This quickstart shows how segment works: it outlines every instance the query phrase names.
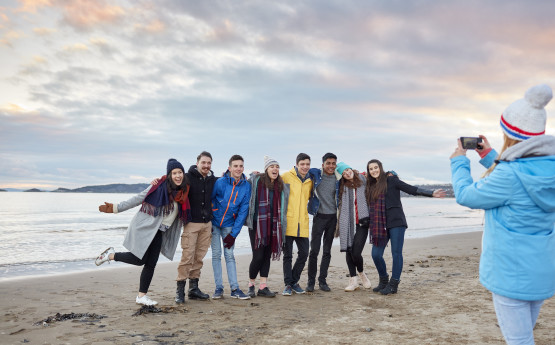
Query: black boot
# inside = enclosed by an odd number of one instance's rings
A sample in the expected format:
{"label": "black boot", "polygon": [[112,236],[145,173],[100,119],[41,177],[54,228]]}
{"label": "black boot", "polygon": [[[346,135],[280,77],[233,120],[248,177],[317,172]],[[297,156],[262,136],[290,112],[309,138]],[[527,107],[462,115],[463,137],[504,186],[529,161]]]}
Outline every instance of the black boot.
{"label": "black boot", "polygon": [[189,299],[202,300],[207,300],[209,299],[209,295],[202,292],[198,287],[199,278],[196,279],[189,279],[190,285],[190,287],[188,291],[188,295]]}
{"label": "black boot", "polygon": [[182,280],[184,281],[177,281],[177,285],[175,301],[177,304],[181,304],[185,303],[185,290],[186,280]]}
{"label": "black boot", "polygon": [[388,284],[384,289],[380,290],[380,293],[383,295],[393,294],[397,293],[398,286],[400,282],[401,281],[393,278],[392,277]]}
{"label": "black boot", "polygon": [[389,276],[387,275],[385,276],[380,276],[379,279],[379,285],[373,289],[373,293],[374,292],[378,293],[379,292],[386,287],[389,281]]}

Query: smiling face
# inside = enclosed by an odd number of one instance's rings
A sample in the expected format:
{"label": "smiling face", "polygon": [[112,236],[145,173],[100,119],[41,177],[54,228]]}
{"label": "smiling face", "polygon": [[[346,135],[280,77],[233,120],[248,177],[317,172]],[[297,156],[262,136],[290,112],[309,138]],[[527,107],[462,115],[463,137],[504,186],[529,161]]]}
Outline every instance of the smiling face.
{"label": "smiling face", "polygon": [[171,171],[171,178],[173,182],[176,186],[180,186],[183,182],[184,173],[183,170],[179,169],[180,168],[176,168]]}
{"label": "smiling face", "polygon": [[379,165],[376,163],[373,162],[368,165],[368,171],[371,177],[376,178],[377,180],[380,175],[381,171]]}
{"label": "smiling face", "polygon": [[300,175],[304,178],[308,172],[310,168],[310,159],[303,159],[305,160],[300,160],[297,164],[297,168]]}
{"label": "smiling face", "polygon": [[334,174],[334,172],[337,166],[337,160],[333,158],[329,158],[322,164],[322,168],[325,174],[330,175]]}
{"label": "smiling face", "polygon": [[273,164],[269,166],[266,171],[267,176],[271,179],[272,183],[279,175],[279,165],[275,164]]}
{"label": "smiling face", "polygon": [[199,160],[197,162],[197,168],[202,175],[206,177],[210,172],[211,168],[212,159],[209,157],[205,156],[201,156]]}
{"label": "smiling face", "polygon": [[233,160],[228,168],[230,172],[231,177],[237,180],[240,179],[243,173],[244,169],[244,162],[241,160]]}
{"label": "smiling face", "polygon": [[350,168],[348,168],[344,170],[342,174],[343,178],[344,178],[349,181],[353,179],[354,175],[354,173],[352,169]]}

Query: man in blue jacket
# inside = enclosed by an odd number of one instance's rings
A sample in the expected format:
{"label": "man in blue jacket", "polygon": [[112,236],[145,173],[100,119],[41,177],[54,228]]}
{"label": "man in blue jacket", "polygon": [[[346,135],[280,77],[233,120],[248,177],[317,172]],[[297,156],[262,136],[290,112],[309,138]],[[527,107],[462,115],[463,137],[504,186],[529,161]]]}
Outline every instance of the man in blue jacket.
{"label": "man in blue jacket", "polygon": [[329,266],[331,258],[331,252],[337,220],[337,199],[338,179],[335,174],[337,158],[333,153],[326,153],[323,157],[322,169],[315,168],[309,169],[309,174],[314,182],[312,193],[308,205],[308,211],[313,217],[308,268],[308,281],[306,291],[310,292],[314,291],[317,269],[317,262],[323,236],[323,253],[320,266],[320,273],[318,277],[319,288],[324,291],[329,291],[331,290],[326,281]]}
{"label": "man in blue jacket", "polygon": [[248,215],[249,203],[251,192],[251,187],[243,173],[244,169],[244,159],[239,155],[234,155],[230,158],[228,170],[224,175],[216,181],[212,194],[212,209],[213,213],[212,226],[212,238],[211,242],[212,256],[212,263],[216,288],[212,299],[219,299],[223,297],[223,285],[221,261],[222,251],[222,238],[223,240],[223,250],[231,293],[231,298],[250,299],[250,297],[242,292],[237,281],[236,265],[234,255],[234,243],[242,228]]}

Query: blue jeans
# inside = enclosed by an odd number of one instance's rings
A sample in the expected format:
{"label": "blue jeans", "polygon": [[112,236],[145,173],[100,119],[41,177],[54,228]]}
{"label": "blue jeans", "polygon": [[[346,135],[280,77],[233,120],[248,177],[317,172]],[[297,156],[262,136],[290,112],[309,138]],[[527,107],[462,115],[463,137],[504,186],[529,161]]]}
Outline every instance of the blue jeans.
{"label": "blue jeans", "polygon": [[534,345],[533,329],[535,325],[542,305],[544,300],[534,301],[529,301],[514,299],[492,293],[493,301],[498,321],[499,326],[507,344],[510,345]]}
{"label": "blue jeans", "polygon": [[[388,229],[391,245],[391,249],[393,265],[392,270],[392,278],[395,279],[400,280],[400,276],[403,268],[403,259],[402,252],[406,227],[397,227]],[[371,252],[372,258],[380,276],[387,276],[387,270],[385,261],[383,256],[387,243],[384,247],[373,246]]]}
{"label": "blue jeans", "polygon": [[[220,228],[213,225],[212,228],[212,238],[211,242],[212,258],[212,263],[216,288],[220,288],[223,289],[222,268],[221,263],[222,249],[223,245],[222,241],[227,235],[231,233],[232,227],[228,227]],[[223,252],[225,259],[229,284],[232,291],[239,288],[237,280],[236,265],[234,255],[234,245],[229,249],[223,247]]]}

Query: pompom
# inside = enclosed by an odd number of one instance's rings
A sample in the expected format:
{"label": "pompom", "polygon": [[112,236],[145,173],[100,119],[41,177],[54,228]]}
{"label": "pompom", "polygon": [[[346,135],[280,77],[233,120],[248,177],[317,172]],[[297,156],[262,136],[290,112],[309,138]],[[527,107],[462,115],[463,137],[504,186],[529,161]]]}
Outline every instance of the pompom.
{"label": "pompom", "polygon": [[532,87],[525,92],[525,100],[531,105],[535,108],[539,109],[543,109],[549,102],[553,98],[552,89],[548,85],[544,84],[540,84]]}

